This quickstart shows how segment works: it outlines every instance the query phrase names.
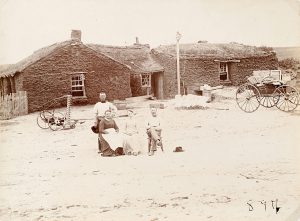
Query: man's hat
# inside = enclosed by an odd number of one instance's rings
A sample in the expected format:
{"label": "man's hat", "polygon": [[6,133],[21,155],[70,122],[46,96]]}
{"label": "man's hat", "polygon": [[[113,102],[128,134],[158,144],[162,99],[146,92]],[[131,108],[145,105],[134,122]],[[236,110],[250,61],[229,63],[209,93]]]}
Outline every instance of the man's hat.
{"label": "man's hat", "polygon": [[184,151],[181,146],[179,146],[175,148],[176,149],[172,151],[174,152],[184,152]]}
{"label": "man's hat", "polygon": [[91,129],[94,133],[98,134],[99,132],[99,131],[98,127],[94,126],[92,126]]}
{"label": "man's hat", "polygon": [[119,148],[116,148],[115,152],[116,156],[126,155],[125,154],[124,149],[121,147],[117,147]]}

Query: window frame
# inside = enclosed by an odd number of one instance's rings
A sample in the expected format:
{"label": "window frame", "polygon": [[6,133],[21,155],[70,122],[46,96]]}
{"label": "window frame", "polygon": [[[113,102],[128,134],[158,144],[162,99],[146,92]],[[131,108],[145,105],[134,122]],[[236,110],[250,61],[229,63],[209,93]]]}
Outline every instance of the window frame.
{"label": "window frame", "polygon": [[[71,93],[74,98],[82,98],[86,97],[85,84],[85,73],[83,72],[76,72],[78,73],[73,73],[71,76]],[[73,92],[83,92],[83,95],[82,96],[78,96],[77,94],[77,96],[73,95]],[[82,87],[82,89],[80,90],[76,89],[72,89],[77,87]],[[79,84],[74,84],[73,86],[73,82],[79,82]],[[79,76],[79,79],[75,79],[73,78],[78,78]]]}
{"label": "window frame", "polygon": [[[141,74],[141,86],[144,87],[151,87],[151,74],[149,73],[143,73],[145,74]],[[145,81],[143,80],[146,76],[148,78],[147,81],[148,81],[147,84],[144,84]]]}
{"label": "window frame", "polygon": [[[229,77],[228,66],[228,62],[220,62],[219,65],[219,77],[220,81],[229,81]],[[221,76],[222,74],[225,75],[225,74],[222,73],[225,73],[226,73],[226,77],[226,79],[224,80],[221,79]],[[223,68],[222,70],[221,65],[222,65],[225,64],[225,71],[223,71]]]}

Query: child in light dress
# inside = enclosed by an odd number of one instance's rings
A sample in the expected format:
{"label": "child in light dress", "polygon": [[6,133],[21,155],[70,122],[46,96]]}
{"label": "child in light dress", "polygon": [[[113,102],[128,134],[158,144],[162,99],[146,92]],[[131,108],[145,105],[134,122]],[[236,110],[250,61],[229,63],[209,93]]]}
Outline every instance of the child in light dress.
{"label": "child in light dress", "polygon": [[141,153],[141,140],[140,135],[138,130],[136,121],[133,116],[134,116],[134,114],[133,110],[128,110],[128,115],[129,119],[125,122],[125,132],[124,132],[126,136],[125,137],[123,145],[125,155],[134,155],[136,156]]}

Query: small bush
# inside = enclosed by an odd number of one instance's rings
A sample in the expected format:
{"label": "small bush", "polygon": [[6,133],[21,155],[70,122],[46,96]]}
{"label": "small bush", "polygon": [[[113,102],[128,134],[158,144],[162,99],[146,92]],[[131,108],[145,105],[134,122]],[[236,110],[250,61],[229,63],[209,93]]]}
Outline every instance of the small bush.
{"label": "small bush", "polygon": [[265,52],[272,52],[275,50],[271,47],[265,46],[262,46],[258,47],[259,49]]}
{"label": "small bush", "polygon": [[289,69],[296,70],[300,69],[300,61],[294,58],[287,58],[285,59],[284,59],[280,61],[279,62],[279,67],[283,69]]}

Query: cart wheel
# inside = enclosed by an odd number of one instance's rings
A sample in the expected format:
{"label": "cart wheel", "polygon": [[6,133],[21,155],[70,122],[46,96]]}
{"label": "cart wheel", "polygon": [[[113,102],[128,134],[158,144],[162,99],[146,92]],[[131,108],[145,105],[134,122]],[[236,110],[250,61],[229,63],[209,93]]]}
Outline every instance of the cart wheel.
{"label": "cart wheel", "polygon": [[275,106],[277,99],[276,101],[272,95],[265,95],[267,96],[262,96],[260,102],[261,105],[267,108],[271,108],[271,107]]}
{"label": "cart wheel", "polygon": [[287,85],[284,85],[277,88],[276,89],[273,94],[274,100],[276,104],[276,107],[281,110],[287,112],[292,111],[297,107],[299,100],[299,94],[296,89],[292,87]]}
{"label": "cart wheel", "polygon": [[48,129],[49,128],[48,119],[51,118],[52,114],[51,112],[47,111],[41,111],[38,116],[37,119],[37,124],[40,128],[44,129]]}
{"label": "cart wheel", "polygon": [[65,117],[62,113],[58,112],[54,112],[52,116],[49,120],[48,122],[50,129],[54,131],[61,130],[63,128],[65,121]]}
{"label": "cart wheel", "polygon": [[237,91],[236,94],[236,101],[240,109],[246,112],[250,113],[255,111],[259,108],[261,99],[259,90],[254,85],[246,83],[246,84],[240,86]]}

